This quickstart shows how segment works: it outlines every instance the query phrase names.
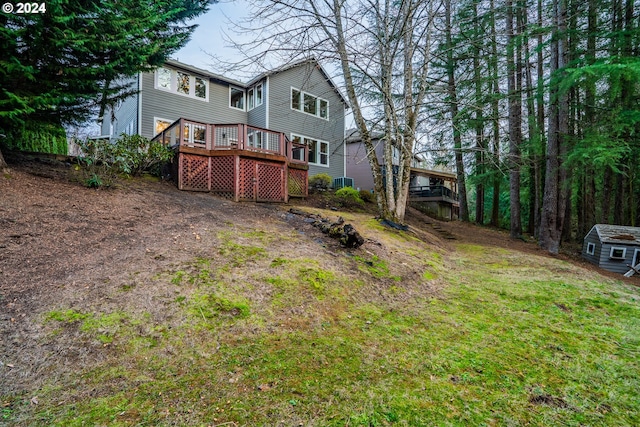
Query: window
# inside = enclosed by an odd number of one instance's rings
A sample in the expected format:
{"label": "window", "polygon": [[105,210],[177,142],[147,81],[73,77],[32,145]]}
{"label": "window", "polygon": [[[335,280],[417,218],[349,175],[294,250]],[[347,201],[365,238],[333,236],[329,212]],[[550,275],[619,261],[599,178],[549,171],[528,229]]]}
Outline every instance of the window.
{"label": "window", "polygon": [[590,242],[587,245],[586,253],[589,255],[594,255],[595,253],[595,244]]}
{"label": "window", "polygon": [[[325,141],[321,141],[315,139],[292,134],[291,139],[293,143],[304,144],[308,146],[308,157],[307,159],[308,163],[323,166],[329,166],[329,143]],[[294,150],[293,157],[297,160],[301,160],[303,150]]]}
{"label": "window", "polygon": [[155,83],[156,88],[178,94],[204,100],[208,100],[208,80],[204,78],[194,76],[182,71],[174,70],[166,68],[158,68],[155,73],[156,78]]}
{"label": "window", "polygon": [[264,146],[263,141],[264,137],[263,132],[255,129],[249,129],[247,133],[248,139],[248,144],[250,147],[259,148],[268,148]]}
{"label": "window", "polygon": [[154,126],[155,132],[154,136],[160,133],[171,125],[173,122],[169,120],[158,118],[154,118]]}
{"label": "window", "polygon": [[320,109],[319,114],[321,118],[328,119],[328,101],[321,99],[320,102]]}
{"label": "window", "polygon": [[160,88],[167,90],[171,90],[171,74],[172,76],[171,70],[164,68],[159,68],[156,73],[157,77],[157,86]]}
{"label": "window", "polygon": [[262,84],[260,84],[256,86],[255,92],[256,100],[255,105],[256,107],[262,105],[263,101],[263,88]]}
{"label": "window", "polygon": [[263,104],[263,89],[262,84],[258,84],[248,90],[247,94],[247,98],[248,110],[250,110]]}
{"label": "window", "polygon": [[205,80],[201,79],[202,78],[195,77],[195,95],[196,97],[205,99],[206,97],[206,88],[207,86]]}
{"label": "window", "polygon": [[610,251],[610,253],[609,258],[614,259],[625,259],[626,253],[626,248],[620,247],[612,247]]}
{"label": "window", "polygon": [[292,87],[291,90],[291,108],[309,114],[323,118],[328,120],[329,116],[329,102],[313,95],[299,90]]}
{"label": "window", "polygon": [[185,144],[192,145],[197,144],[204,145],[206,142],[205,138],[206,136],[206,126],[191,123],[187,123],[184,127],[183,134],[183,140]]}
{"label": "window", "polygon": [[316,114],[317,106],[317,98],[309,94],[305,93],[304,96],[304,112],[311,114]]}
{"label": "window", "polygon": [[633,262],[632,263],[634,267],[638,266],[640,263],[640,249],[635,249]]}
{"label": "window", "polygon": [[319,143],[318,150],[319,163],[323,165],[328,165],[328,143],[326,142],[320,141]]}
{"label": "window", "polygon": [[244,90],[234,87],[230,87],[230,107],[239,109],[244,110],[244,96],[245,98]]}
{"label": "window", "polygon": [[297,90],[293,88],[291,90],[291,108],[295,110],[299,110],[301,109],[300,104],[300,95],[301,95],[300,91]]}
{"label": "window", "polygon": [[177,72],[177,91],[186,95],[189,95],[190,80],[190,76],[188,74],[180,72]]}

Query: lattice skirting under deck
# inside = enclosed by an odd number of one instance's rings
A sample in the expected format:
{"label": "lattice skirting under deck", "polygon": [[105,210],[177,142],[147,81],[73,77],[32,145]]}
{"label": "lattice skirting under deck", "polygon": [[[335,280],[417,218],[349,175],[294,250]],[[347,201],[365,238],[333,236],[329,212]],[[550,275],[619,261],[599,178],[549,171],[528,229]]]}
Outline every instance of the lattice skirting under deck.
{"label": "lattice skirting under deck", "polygon": [[[287,191],[294,196],[307,196],[308,179],[306,170],[292,169],[287,170],[286,164],[233,156],[220,156],[212,157],[183,153],[179,153],[177,164],[177,178],[178,186],[181,190],[202,191],[211,191],[222,197],[246,201],[285,202],[287,198]],[[288,190],[286,185],[288,180]]]}

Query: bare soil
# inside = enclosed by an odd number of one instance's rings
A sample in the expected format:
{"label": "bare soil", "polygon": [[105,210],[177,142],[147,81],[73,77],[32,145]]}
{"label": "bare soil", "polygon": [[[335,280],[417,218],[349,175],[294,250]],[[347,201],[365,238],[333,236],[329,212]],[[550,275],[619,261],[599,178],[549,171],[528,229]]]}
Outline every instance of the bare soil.
{"label": "bare soil", "polygon": [[[37,387],[46,378],[99,359],[104,353],[78,343],[56,342],[46,337],[42,327],[42,314],[55,309],[78,306],[96,310],[116,304],[113,298],[115,288],[141,284],[154,275],[205,254],[213,243],[211,230],[219,230],[240,223],[248,228],[266,225],[275,233],[289,233],[292,227],[304,229],[310,240],[322,239],[328,250],[340,250],[338,244],[303,222],[292,224],[288,205],[237,203],[217,198],[209,194],[179,191],[173,183],[147,179],[123,180],[113,189],[90,189],[83,186],[72,163],[47,158],[7,157],[11,173],[0,177],[0,389],[3,393],[17,393]],[[443,247],[462,242],[503,247],[513,250],[544,255],[535,243],[509,239],[505,232],[458,222],[440,222],[410,208],[407,218],[413,232],[427,242]],[[159,310],[157,300],[163,297],[162,288],[150,292],[141,292],[127,304],[146,306],[147,311]],[[293,202],[298,206],[328,207],[325,199],[312,197],[305,201]],[[560,256],[586,268],[596,269],[571,253]],[[632,277],[631,283],[639,284],[640,280]],[[292,244],[291,252],[301,250]],[[622,280],[620,275],[608,275]]]}

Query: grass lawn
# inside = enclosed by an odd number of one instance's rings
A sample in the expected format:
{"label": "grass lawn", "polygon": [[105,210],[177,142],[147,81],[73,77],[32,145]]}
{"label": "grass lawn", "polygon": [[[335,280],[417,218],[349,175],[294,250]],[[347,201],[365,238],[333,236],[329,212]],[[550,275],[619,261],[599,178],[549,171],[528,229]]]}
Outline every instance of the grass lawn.
{"label": "grass lawn", "polygon": [[[332,253],[319,247],[315,255],[290,249],[303,237],[296,233],[276,237],[266,229],[245,229],[237,225],[215,235],[219,243],[210,254],[161,273],[153,280],[171,289],[172,298],[158,298],[164,317],[147,311],[118,308],[97,312],[79,307],[64,307],[49,312],[41,319],[50,340],[75,338],[103,350],[103,359],[66,377],[52,377],[44,387],[29,394],[0,397],[5,404],[0,421],[13,425],[82,426],[95,425],[128,426],[389,426],[635,426],[640,425],[640,293],[638,288],[608,279],[564,261],[502,249],[454,242],[450,249],[435,248],[408,234],[381,227],[367,215],[350,214],[348,218],[364,236],[377,241],[358,251]],[[123,286],[118,297],[126,300],[132,291]],[[29,404],[37,394],[38,405]]]}

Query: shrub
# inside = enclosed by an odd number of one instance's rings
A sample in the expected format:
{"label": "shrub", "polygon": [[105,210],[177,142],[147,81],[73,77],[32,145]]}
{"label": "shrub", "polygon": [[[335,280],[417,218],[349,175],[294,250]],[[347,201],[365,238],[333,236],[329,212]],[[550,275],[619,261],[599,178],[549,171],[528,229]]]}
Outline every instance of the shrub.
{"label": "shrub", "polygon": [[146,138],[138,135],[123,135],[115,143],[105,139],[99,140],[88,140],[78,143],[83,154],[79,159],[80,163],[86,166],[89,178],[85,179],[85,185],[92,187],[109,186],[115,177],[115,173],[123,173],[129,175],[139,175],[145,172],[159,175],[163,164],[170,160],[174,152],[169,148],[156,141],[150,141]]}
{"label": "shrub", "polygon": [[322,173],[313,176],[309,178],[309,189],[313,191],[325,191],[332,187],[332,178],[328,174]]}
{"label": "shrub", "polygon": [[359,192],[359,196],[363,201],[367,203],[371,203],[375,201],[375,197],[373,193],[370,191],[364,190],[360,190]]}
{"label": "shrub", "polygon": [[159,176],[161,165],[170,160],[173,155],[173,151],[169,148],[157,141],[152,141],[139,135],[129,135],[123,134],[114,144],[113,151],[114,163],[120,172],[132,175],[139,175],[144,172],[148,172]]}
{"label": "shrub", "polygon": [[344,187],[336,191],[335,195],[338,199],[341,205],[348,208],[353,207],[361,207],[364,205],[364,201],[360,198],[359,191],[351,187]]}

